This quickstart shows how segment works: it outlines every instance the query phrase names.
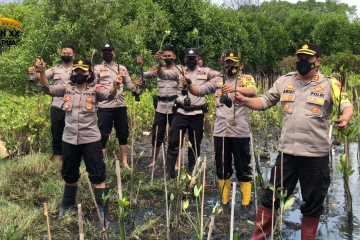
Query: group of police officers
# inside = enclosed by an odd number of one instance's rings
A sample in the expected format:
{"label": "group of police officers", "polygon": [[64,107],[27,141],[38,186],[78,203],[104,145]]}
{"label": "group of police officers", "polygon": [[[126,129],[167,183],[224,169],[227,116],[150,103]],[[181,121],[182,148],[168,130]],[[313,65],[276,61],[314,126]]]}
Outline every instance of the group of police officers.
{"label": "group of police officers", "polygon": [[[203,137],[204,116],[208,107],[205,101],[205,95],[215,93],[216,118],[214,128],[214,142],[216,170],[223,206],[229,206],[231,177],[233,173],[232,162],[235,167],[236,177],[239,182],[243,206],[249,205],[251,199],[250,134],[248,109],[263,111],[275,105],[280,101],[283,114],[283,124],[279,146],[279,153],[275,166],[279,169],[274,177],[274,167],[271,173],[271,183],[276,177],[276,189],[281,186],[281,180],[290,197],[299,179],[304,203],[299,207],[303,215],[301,231],[301,240],[314,240],[320,217],[324,210],[322,205],[330,183],[329,152],[331,145],[328,118],[332,111],[332,105],[341,106],[342,116],[336,121],[338,130],[342,131],[353,116],[353,108],[339,82],[320,73],[321,56],[319,47],[310,43],[299,44],[297,52],[297,72],[292,72],[279,78],[268,92],[261,97],[256,98],[257,90],[254,78],[250,75],[244,75],[241,71],[244,65],[242,54],[231,50],[220,57],[224,68],[219,72],[203,66],[199,51],[196,47],[186,49],[184,58],[185,66],[175,64],[176,52],[174,47],[168,46],[154,54],[158,65],[143,74],[146,79],[156,78],[159,92],[154,98],[155,115],[152,132],[152,162],[149,167],[155,165],[169,125],[168,143],[166,163],[167,179],[174,178],[179,154],[179,141],[183,143],[186,132],[193,148],[188,150],[188,172],[192,172],[196,162],[195,156],[200,156],[200,148]],[[129,168],[127,161],[127,139],[129,135],[127,115],[123,85],[132,91],[143,82],[137,78],[133,84],[126,67],[113,61],[116,53],[110,44],[105,44],[101,50],[104,62],[94,67],[88,59],[75,59],[75,48],[70,43],[61,47],[62,64],[45,71],[46,64],[40,59],[36,60],[37,71],[31,66],[28,71],[36,75],[44,92],[53,96],[51,111],[51,130],[53,138],[53,155],[56,160],[62,159],[61,173],[65,183],[64,193],[60,211],[61,216],[75,205],[80,164],[83,157],[91,181],[95,189],[95,196],[101,215],[106,221],[106,227],[109,223],[101,194],[107,194],[109,190],[105,184],[106,175],[104,159],[107,141],[114,125],[119,144],[124,168]],[[268,188],[262,198],[255,220],[255,228],[252,239],[257,240],[263,239],[271,233],[272,207],[272,191]],[[279,199],[275,198],[275,211],[280,207]],[[142,64],[142,58],[137,56],[137,63]],[[279,173],[283,163],[283,178]],[[49,79],[53,79],[53,86],[48,83]],[[284,156],[281,164],[281,152]]]}

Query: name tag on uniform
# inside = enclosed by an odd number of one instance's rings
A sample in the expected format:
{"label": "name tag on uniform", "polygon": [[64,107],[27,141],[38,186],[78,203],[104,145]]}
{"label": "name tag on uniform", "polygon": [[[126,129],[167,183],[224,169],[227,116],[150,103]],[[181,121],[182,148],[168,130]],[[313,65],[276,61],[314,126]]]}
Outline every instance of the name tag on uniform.
{"label": "name tag on uniform", "polygon": [[103,77],[110,76],[110,73],[108,72],[102,72],[101,74],[100,72],[100,77]]}
{"label": "name tag on uniform", "polygon": [[60,75],[56,75],[55,74],[54,79],[61,79],[63,77]]}

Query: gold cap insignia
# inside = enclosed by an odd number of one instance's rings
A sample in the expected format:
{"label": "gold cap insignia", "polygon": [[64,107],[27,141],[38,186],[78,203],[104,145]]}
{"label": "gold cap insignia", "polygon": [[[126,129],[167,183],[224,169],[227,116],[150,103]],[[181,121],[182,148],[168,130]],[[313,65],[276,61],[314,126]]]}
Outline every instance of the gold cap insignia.
{"label": "gold cap insignia", "polygon": [[230,53],[230,57],[233,57],[235,55],[232,53]]}
{"label": "gold cap insignia", "polygon": [[306,44],[301,48],[304,49],[308,49],[308,45]]}
{"label": "gold cap insignia", "polygon": [[232,71],[233,75],[234,74],[238,71],[237,70],[235,67]]}
{"label": "gold cap insignia", "polygon": [[81,60],[77,63],[79,64],[83,64],[83,61]]}

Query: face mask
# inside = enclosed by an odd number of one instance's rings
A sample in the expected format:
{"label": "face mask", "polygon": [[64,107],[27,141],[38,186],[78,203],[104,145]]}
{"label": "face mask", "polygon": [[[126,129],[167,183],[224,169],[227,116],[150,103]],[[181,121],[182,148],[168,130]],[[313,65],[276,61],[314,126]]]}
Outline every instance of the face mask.
{"label": "face mask", "polygon": [[61,56],[61,58],[64,63],[67,63],[71,62],[72,58],[71,56]]}
{"label": "face mask", "polygon": [[86,82],[87,80],[88,75],[83,75],[79,74],[77,75],[72,75],[71,77],[71,81],[74,83],[78,84],[82,84]]}
{"label": "face mask", "polygon": [[112,61],[113,59],[113,55],[110,53],[105,53],[107,54],[103,54],[103,57],[104,61],[108,63]]}
{"label": "face mask", "polygon": [[191,69],[195,68],[197,65],[197,60],[195,59],[189,59],[186,61],[186,65]]}
{"label": "face mask", "polygon": [[300,75],[307,75],[311,70],[315,68],[315,62],[311,63],[308,61],[304,59],[296,63],[296,67]]}
{"label": "face mask", "polygon": [[167,65],[171,65],[173,63],[173,59],[171,58],[165,58],[164,60],[166,64]]}
{"label": "face mask", "polygon": [[238,72],[237,67],[231,66],[227,68],[227,74],[228,76],[232,76],[236,74]]}

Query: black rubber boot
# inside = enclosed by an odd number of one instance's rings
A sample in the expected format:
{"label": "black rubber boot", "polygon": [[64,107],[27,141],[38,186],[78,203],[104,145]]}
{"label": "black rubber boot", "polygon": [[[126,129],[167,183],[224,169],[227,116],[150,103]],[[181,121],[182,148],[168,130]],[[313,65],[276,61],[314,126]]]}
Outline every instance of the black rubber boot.
{"label": "black rubber boot", "polygon": [[[98,206],[100,213],[105,229],[109,229],[108,228],[110,224],[110,220],[108,218],[108,206],[110,199],[108,198],[105,204],[105,206],[102,198],[103,192],[106,197],[109,191],[109,188],[95,188],[95,196],[96,202]],[[104,220],[105,218],[105,222]]]}
{"label": "black rubber boot", "polygon": [[175,167],[176,161],[178,156],[176,155],[174,155],[168,154],[167,158],[166,167],[167,172],[166,179],[169,180],[175,178]]}
{"label": "black rubber boot", "polygon": [[64,216],[66,212],[75,206],[76,202],[76,198],[78,186],[70,186],[65,184],[64,193],[60,211],[59,216],[59,217]]}

